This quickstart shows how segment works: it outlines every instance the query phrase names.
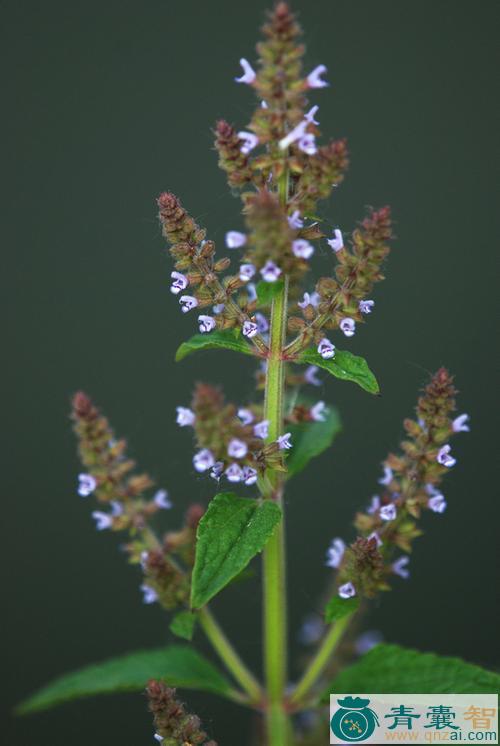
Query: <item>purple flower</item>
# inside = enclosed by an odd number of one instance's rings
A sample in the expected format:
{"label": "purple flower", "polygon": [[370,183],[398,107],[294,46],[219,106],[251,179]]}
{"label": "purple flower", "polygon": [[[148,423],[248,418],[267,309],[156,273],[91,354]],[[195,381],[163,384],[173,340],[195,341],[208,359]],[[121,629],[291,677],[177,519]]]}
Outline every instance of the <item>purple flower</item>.
{"label": "purple flower", "polygon": [[240,408],[237,412],[238,418],[242,421],[243,425],[248,425],[252,423],[254,419],[254,416],[251,410],[244,408]]}
{"label": "purple flower", "polygon": [[373,514],[379,510],[380,506],[380,497],[377,495],[373,495],[375,496],[372,496],[370,504],[367,509],[367,513],[369,514]]}
{"label": "purple flower", "polygon": [[469,419],[469,415],[464,413],[453,420],[452,424],[452,428],[453,432],[469,432],[470,430],[469,426],[466,421]]}
{"label": "purple flower", "polygon": [[356,595],[356,590],[354,586],[351,582],[347,582],[339,587],[338,592],[339,597],[343,599],[348,599]]}
{"label": "purple flower", "polygon": [[298,142],[298,146],[300,150],[308,155],[313,155],[317,153],[315,134],[307,133],[301,137]]}
{"label": "purple flower", "polygon": [[260,271],[260,273],[266,282],[275,282],[279,278],[282,273],[281,269],[272,261],[268,260],[264,266]]}
{"label": "purple flower", "polygon": [[208,333],[213,330],[216,326],[216,321],[213,317],[206,315],[199,315],[198,318],[199,325],[199,329],[201,333]]}
{"label": "purple flower", "polygon": [[246,443],[236,438],[230,440],[227,448],[227,452],[230,457],[237,458],[241,459],[245,457],[248,451],[248,447]]}
{"label": "purple flower", "polygon": [[224,311],[225,305],[224,303],[219,303],[221,304],[217,304],[213,305],[212,309],[214,314],[218,315],[220,314]]}
{"label": "purple flower", "polygon": [[280,450],[285,450],[293,448],[291,441],[291,433],[289,432],[278,437],[276,441]]}
{"label": "purple flower", "polygon": [[382,520],[386,521],[390,521],[395,519],[397,515],[397,511],[396,506],[392,503],[380,507],[379,511],[379,515]]}
{"label": "purple flower", "polygon": [[111,514],[114,518],[115,517],[122,515],[124,511],[123,505],[118,501],[114,500],[110,502],[111,508]]}
{"label": "purple flower", "polygon": [[221,476],[224,469],[224,463],[221,461],[217,461],[212,467],[210,471],[210,477],[218,481],[219,481]]}
{"label": "purple flower", "polygon": [[430,497],[428,501],[427,507],[434,512],[438,513],[442,513],[446,510],[447,506],[446,500],[442,494],[431,484],[426,484],[426,490]]}
{"label": "purple flower", "polygon": [[141,552],[140,557],[140,563],[141,567],[145,572],[149,556],[149,552],[145,550]]}
{"label": "purple flower", "polygon": [[178,425],[182,427],[187,426],[191,426],[195,424],[196,417],[195,413],[191,409],[181,406],[176,407],[177,414],[176,421]]}
{"label": "purple flower", "polygon": [[165,739],[160,734],[156,733],[155,733],[153,737],[156,740],[161,743]]}
{"label": "purple flower", "polygon": [[266,317],[261,313],[257,312],[255,315],[255,321],[256,321],[259,333],[264,334],[269,330],[269,323]]}
{"label": "purple flower", "polygon": [[355,643],[355,649],[357,654],[361,656],[365,654],[375,647],[375,646],[383,641],[383,636],[379,631],[375,630],[368,630],[358,637]]}
{"label": "purple flower", "polygon": [[193,466],[197,472],[201,473],[206,471],[214,466],[215,460],[213,453],[208,449],[203,449],[194,454],[193,460]]}
{"label": "purple flower", "polygon": [[252,467],[248,466],[244,466],[242,470],[242,478],[246,486],[250,486],[256,483],[258,478],[257,471]]}
{"label": "purple flower", "polygon": [[319,369],[317,366],[312,365],[307,367],[304,376],[304,380],[308,383],[315,386],[320,386],[323,382],[317,378],[317,373]]}
{"label": "purple flower", "polygon": [[374,531],[366,538],[369,540],[373,540],[374,538],[377,548],[381,546],[382,546],[383,543],[378,533]]}
{"label": "purple flower", "polygon": [[182,291],[188,286],[189,282],[186,276],[176,271],[170,272],[173,279],[170,289],[172,293],[177,295]]}
{"label": "purple flower", "polygon": [[241,247],[245,245],[247,238],[245,234],[241,232],[235,231],[228,231],[225,235],[225,243],[227,248],[232,249],[236,249]]}
{"label": "purple flower", "polygon": [[242,481],[243,475],[243,471],[241,467],[236,463],[231,463],[225,472],[225,475],[228,480],[233,483],[237,483]]}
{"label": "purple flower", "polygon": [[242,329],[242,333],[244,337],[250,338],[254,337],[258,332],[258,327],[256,323],[246,320],[243,324]]}
{"label": "purple flower", "polygon": [[326,241],[332,249],[336,252],[342,249],[344,245],[342,233],[339,229],[334,229],[334,238]]}
{"label": "purple flower", "polygon": [[305,309],[309,305],[316,307],[318,306],[320,301],[320,297],[318,293],[314,291],[311,295],[307,292],[304,292],[303,296],[303,300],[297,303],[298,307]]}
{"label": "purple flower", "polygon": [[180,303],[181,307],[183,313],[186,313],[191,310],[198,306],[198,301],[195,297],[187,295],[183,295],[180,299]]}
{"label": "purple flower", "polygon": [[338,538],[333,539],[327,551],[327,556],[326,567],[336,568],[335,569],[339,567],[342,561],[346,547],[345,543],[342,539],[337,537]]}
{"label": "purple flower", "polygon": [[268,109],[269,108],[267,102],[264,100],[262,100],[261,103],[261,108],[266,109]]}
{"label": "purple flower", "polygon": [[384,466],[384,474],[382,478],[378,480],[378,483],[382,485],[387,486],[391,483],[394,477],[393,476],[393,472],[391,468],[387,466]]}
{"label": "purple flower", "polygon": [[264,439],[268,438],[269,430],[269,420],[263,420],[255,425],[253,429],[254,435],[259,438]]}
{"label": "purple flower", "polygon": [[153,588],[146,584],[142,584],[140,587],[143,593],[143,603],[147,604],[151,604],[156,602],[159,598],[157,592]]}
{"label": "purple flower", "polygon": [[355,333],[355,321],[350,318],[343,318],[340,323],[340,328],[346,337],[352,337]]}
{"label": "purple flower", "polygon": [[239,274],[239,279],[243,282],[248,282],[255,275],[256,269],[254,265],[250,263],[240,265]]}
{"label": "purple flower", "polygon": [[436,459],[438,463],[448,468],[453,467],[456,463],[456,459],[452,457],[450,453],[451,447],[448,443],[447,445],[442,446],[437,455]]}
{"label": "purple flower", "polygon": [[300,216],[299,210],[295,210],[288,218],[289,227],[294,230],[298,230],[302,228],[304,224],[303,220]]}
{"label": "purple flower", "polygon": [[257,300],[257,294],[255,285],[252,283],[248,283],[245,289],[248,296],[248,300],[250,303],[256,300]]}
{"label": "purple flower", "polygon": [[409,557],[404,555],[403,555],[394,562],[391,567],[393,573],[399,576],[404,579],[409,579],[410,573],[406,566],[409,564]]}
{"label": "purple flower", "polygon": [[243,144],[240,148],[240,152],[245,155],[249,154],[259,143],[259,138],[253,133],[245,131],[241,131],[237,133],[239,139],[243,141]]}
{"label": "purple flower", "polygon": [[311,645],[317,642],[321,637],[324,631],[325,627],[323,620],[318,614],[310,614],[305,619],[299,631],[299,642],[304,645]]}
{"label": "purple flower", "polygon": [[326,419],[326,415],[328,411],[324,401],[319,401],[310,409],[309,413],[313,421],[320,422],[324,422]]}
{"label": "purple flower", "polygon": [[304,116],[304,117],[306,121],[315,125],[319,125],[319,122],[314,119],[315,115],[319,109],[319,105],[314,105]]}
{"label": "purple flower", "polygon": [[376,303],[372,300],[361,300],[359,303],[359,311],[364,314],[370,314],[375,304]]}
{"label": "purple flower", "polygon": [[170,499],[166,490],[160,489],[154,494],[153,500],[157,507],[161,509],[172,509],[173,505]]}
{"label": "purple flower", "polygon": [[335,346],[327,338],[323,338],[320,342],[317,348],[317,351],[323,359],[332,359],[335,355]]}
{"label": "purple flower", "polygon": [[249,62],[244,58],[240,58],[240,64],[243,70],[243,74],[240,78],[236,77],[235,80],[238,83],[244,83],[250,85],[254,82],[256,78],[256,74]]}
{"label": "purple flower", "polygon": [[292,144],[303,137],[306,133],[308,122],[304,119],[289,132],[279,143],[280,149],[285,150]]}
{"label": "purple flower", "polygon": [[295,256],[299,258],[308,259],[312,256],[314,252],[314,248],[307,240],[303,239],[297,239],[292,242],[292,251]]}
{"label": "purple flower", "polygon": [[111,528],[113,522],[112,517],[108,514],[101,511],[92,511],[92,517],[96,522],[96,530],[100,531]]}
{"label": "purple flower", "polygon": [[78,475],[79,486],[77,491],[79,495],[83,497],[87,497],[96,489],[97,485],[97,481],[93,476],[89,474],[82,473]]}
{"label": "purple flower", "polygon": [[329,84],[325,81],[321,79],[321,75],[327,72],[327,69],[325,65],[319,65],[312,70],[307,77],[307,83],[309,88],[320,88],[327,87]]}

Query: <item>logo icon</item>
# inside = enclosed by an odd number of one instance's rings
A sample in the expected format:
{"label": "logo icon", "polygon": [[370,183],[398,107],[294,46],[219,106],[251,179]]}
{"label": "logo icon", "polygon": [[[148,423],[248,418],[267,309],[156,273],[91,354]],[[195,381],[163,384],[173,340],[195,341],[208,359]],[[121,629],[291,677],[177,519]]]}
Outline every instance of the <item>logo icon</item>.
{"label": "logo icon", "polygon": [[337,700],[339,707],[334,714],[330,723],[333,734],[338,738],[350,743],[361,742],[370,737],[373,733],[375,728],[379,723],[376,713],[368,707],[371,700],[348,696]]}

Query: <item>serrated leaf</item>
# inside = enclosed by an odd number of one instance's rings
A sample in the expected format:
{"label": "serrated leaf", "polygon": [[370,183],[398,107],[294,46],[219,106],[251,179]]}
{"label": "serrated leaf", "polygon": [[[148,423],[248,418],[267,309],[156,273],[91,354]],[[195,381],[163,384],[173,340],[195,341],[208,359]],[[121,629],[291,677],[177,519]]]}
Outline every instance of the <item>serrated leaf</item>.
{"label": "serrated leaf", "polygon": [[202,350],[219,348],[228,349],[245,354],[254,355],[254,349],[245,341],[241,335],[236,335],[233,330],[224,330],[222,331],[215,331],[205,334],[197,334],[181,344],[177,350],[175,357],[175,361],[180,361],[190,354],[197,351]]}
{"label": "serrated leaf", "polygon": [[500,675],[454,657],[444,657],[431,653],[425,653],[391,644],[379,644],[354,664],[343,670],[333,681],[323,694],[321,700],[328,703],[330,693],[338,692],[347,693],[369,692],[378,693],[405,693],[423,692],[431,694],[452,693],[497,693],[500,689]]}
{"label": "serrated leaf", "polygon": [[184,646],[170,646],[172,647],[138,651],[86,667],[58,678],[41,689],[20,705],[17,710],[18,714],[25,714],[50,708],[69,700],[101,694],[142,690],[150,678],[160,679],[172,686],[203,690],[222,695],[226,695],[231,689],[229,682],[211,663],[190,647]]}
{"label": "serrated leaf", "polygon": [[264,281],[259,282],[256,287],[257,298],[260,305],[270,305],[273,299],[283,288],[283,280],[279,280],[271,283]]}
{"label": "serrated leaf", "polygon": [[192,576],[191,599],[191,606],[195,609],[202,607],[237,575],[244,569],[252,558],[263,549],[281,518],[281,511],[278,505],[271,501],[259,502],[253,499],[239,497],[232,493],[219,493],[210,503],[198,526],[195,562]]}
{"label": "serrated leaf", "polygon": [[337,595],[332,598],[327,604],[325,611],[325,621],[328,623],[332,623],[342,618],[355,612],[359,606],[359,598],[355,597],[344,599],[341,598]]}
{"label": "serrated leaf", "polygon": [[324,422],[308,422],[287,426],[292,435],[293,447],[290,451],[286,461],[288,476],[292,476],[303,470],[312,458],[318,456],[330,447],[335,437],[341,431],[341,423],[337,410],[328,406]]}
{"label": "serrated leaf", "polygon": [[314,365],[326,370],[334,376],[340,379],[354,382],[369,393],[376,394],[380,393],[378,382],[364,359],[349,352],[336,349],[334,358],[327,360],[323,359],[319,353],[313,349],[308,349],[301,353],[299,357],[292,362]]}
{"label": "serrated leaf", "polygon": [[197,619],[196,615],[189,611],[183,611],[176,614],[173,618],[169,626],[170,631],[177,636],[183,639],[190,641],[192,640]]}

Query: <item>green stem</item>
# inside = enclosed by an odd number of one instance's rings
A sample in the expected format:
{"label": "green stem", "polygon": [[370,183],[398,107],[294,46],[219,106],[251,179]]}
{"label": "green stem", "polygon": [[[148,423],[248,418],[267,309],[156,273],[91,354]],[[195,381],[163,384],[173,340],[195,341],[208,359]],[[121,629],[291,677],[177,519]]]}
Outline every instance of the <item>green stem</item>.
{"label": "green stem", "polygon": [[290,698],[290,705],[296,705],[301,704],[316,682],[323,672],[330,660],[351,618],[352,614],[342,618],[332,625],[327,633],[313,659],[295,688]]}
{"label": "green stem", "polygon": [[243,662],[225,635],[223,631],[213,616],[209,609],[205,607],[199,611],[198,616],[199,621],[206,635],[221,659],[232,674],[234,678],[248,695],[252,704],[257,705],[262,701],[262,691],[259,683]]}

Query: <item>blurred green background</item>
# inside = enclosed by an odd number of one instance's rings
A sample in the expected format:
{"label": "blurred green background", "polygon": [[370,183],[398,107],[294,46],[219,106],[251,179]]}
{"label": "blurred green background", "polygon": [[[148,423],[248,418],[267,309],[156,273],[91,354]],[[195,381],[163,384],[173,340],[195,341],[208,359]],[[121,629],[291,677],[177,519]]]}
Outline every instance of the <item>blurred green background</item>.
{"label": "blurred green background", "polygon": [[[78,386],[90,392],[129,442],[132,455],[168,489],[177,506],[168,519],[179,520],[189,500],[209,499],[213,486],[193,475],[190,435],[175,426],[175,405],[188,403],[193,380],[224,381],[230,394],[245,398],[252,386],[251,369],[236,356],[211,353],[174,365],[174,348],[196,329],[193,316],[182,317],[167,285],[171,266],[157,224],[155,198],[160,190],[172,188],[220,246],[226,229],[240,229],[239,202],[230,196],[212,148],[211,126],[220,115],[243,127],[254,104],[250,90],[233,82],[241,55],[254,60],[254,45],[266,2],[118,0],[80,2],[5,0],[1,4],[3,283],[7,333],[4,343],[3,429],[5,433],[2,513],[3,743],[12,746],[152,743],[152,727],[143,696],[127,696],[85,701],[20,721],[11,718],[12,705],[55,675],[130,649],[158,645],[169,639],[166,618],[158,608],[142,606],[138,572],[124,564],[119,537],[96,533],[90,514],[92,504],[75,496],[77,461],[68,416],[69,396]],[[399,581],[374,609],[368,626],[383,629],[386,640],[464,658],[492,667],[499,664],[495,602],[498,525],[497,479],[498,421],[494,412],[493,319],[498,304],[493,264],[497,254],[492,163],[498,139],[494,87],[497,3],[334,0],[296,1],[308,42],[307,68],[326,63],[331,87],[314,95],[325,136],[348,136],[353,160],[347,180],[321,212],[349,232],[367,205],[393,205],[398,239],[387,267],[387,281],[375,291],[376,311],[346,346],[367,358],[382,384],[383,397],[373,398],[349,384],[329,380],[319,394],[340,407],[345,429],[335,447],[295,481],[287,497],[292,643],[304,612],[314,606],[329,573],[323,566],[325,549],[333,535],[351,536],[351,515],[375,492],[380,460],[397,445],[426,373],[444,364],[457,374],[461,411],[470,412],[473,431],[458,438],[454,447],[459,463],[446,480],[447,514],[425,517],[425,536],[416,543],[410,582]],[[232,588],[215,605],[247,658],[258,667],[260,630],[258,582]],[[245,744],[250,725],[246,713],[208,696],[188,696],[221,746]]]}

